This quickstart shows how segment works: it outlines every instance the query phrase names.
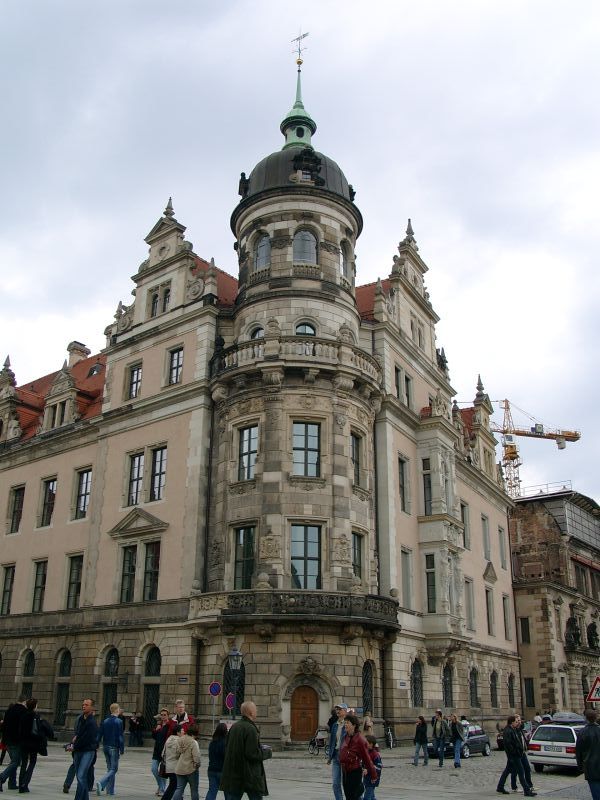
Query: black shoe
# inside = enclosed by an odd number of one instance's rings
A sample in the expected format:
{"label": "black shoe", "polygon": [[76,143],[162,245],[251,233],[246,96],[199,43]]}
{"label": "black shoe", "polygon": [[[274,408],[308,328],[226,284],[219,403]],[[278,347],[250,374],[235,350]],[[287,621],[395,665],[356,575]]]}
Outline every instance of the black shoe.
{"label": "black shoe", "polygon": [[69,792],[69,787],[68,787],[65,785],[63,785],[62,791],[64,792],[62,793],[68,794]]}
{"label": "black shoe", "polygon": [[501,788],[497,788],[496,791],[498,793],[505,794],[507,795],[511,793],[506,790],[507,789]]}
{"label": "black shoe", "polygon": [[533,797],[537,796],[537,793],[531,790],[523,792],[525,793],[523,794],[528,797]]}
{"label": "black shoe", "polygon": [[3,792],[3,785],[4,781],[0,778],[0,792]]}

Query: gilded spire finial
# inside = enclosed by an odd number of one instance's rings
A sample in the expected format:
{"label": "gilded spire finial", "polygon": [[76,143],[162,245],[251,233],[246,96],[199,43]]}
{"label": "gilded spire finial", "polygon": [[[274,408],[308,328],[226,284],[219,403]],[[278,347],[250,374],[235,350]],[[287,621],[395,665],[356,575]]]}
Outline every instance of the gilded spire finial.
{"label": "gilded spire finial", "polygon": [[297,67],[297,82],[295,103],[280,125],[280,129],[286,138],[283,148],[292,147],[312,148],[310,137],[315,133],[317,126],[305,109],[302,101],[301,78],[302,53],[306,48],[302,43],[309,33],[301,33],[291,41],[295,45],[293,50],[297,55],[296,59]]}

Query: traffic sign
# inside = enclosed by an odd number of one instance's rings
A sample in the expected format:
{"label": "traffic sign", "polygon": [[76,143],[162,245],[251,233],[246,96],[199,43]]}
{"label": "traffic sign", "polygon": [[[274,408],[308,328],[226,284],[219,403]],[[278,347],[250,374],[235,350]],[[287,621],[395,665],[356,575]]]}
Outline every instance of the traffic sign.
{"label": "traffic sign", "polygon": [[600,702],[600,675],[595,677],[595,679],[593,684],[586,698],[586,702]]}
{"label": "traffic sign", "polygon": [[231,692],[226,695],[225,702],[226,707],[231,711],[234,708],[235,700],[234,694]]}
{"label": "traffic sign", "polygon": [[216,697],[220,696],[222,691],[222,686],[218,681],[214,681],[210,683],[208,691],[211,696]]}

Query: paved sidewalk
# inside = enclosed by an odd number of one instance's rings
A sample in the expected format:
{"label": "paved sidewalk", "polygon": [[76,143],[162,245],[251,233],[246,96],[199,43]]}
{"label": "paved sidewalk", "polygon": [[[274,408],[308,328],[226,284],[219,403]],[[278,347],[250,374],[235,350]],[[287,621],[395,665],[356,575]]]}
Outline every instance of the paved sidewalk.
{"label": "paved sidewalk", "polygon": [[[377,800],[430,800],[433,793],[436,797],[454,795],[475,800],[499,800],[495,790],[497,779],[505,763],[504,753],[493,752],[489,758],[477,756],[464,761],[461,770],[454,769],[451,760],[441,769],[431,761],[428,766],[413,767],[411,763],[412,749],[405,747],[382,751],[384,767],[381,785],[377,791]],[[265,763],[271,800],[333,800],[329,770],[323,753],[313,757],[304,751],[274,753],[273,758]],[[122,757],[116,780],[116,797],[125,800],[154,800],[156,785],[150,771],[151,748],[132,748]],[[62,794],[63,781],[70,762],[70,757],[59,744],[50,743],[48,758],[39,758],[31,784],[31,800],[58,800],[66,796]],[[546,772],[542,775],[534,774],[534,781],[540,798],[548,797],[569,800],[591,800],[589,790],[582,776],[575,776],[567,772]],[[205,750],[202,756],[200,799],[204,800],[207,788],[206,768],[207,759]],[[17,800],[18,794],[8,790],[5,783],[3,800]],[[104,771],[104,757],[100,752],[96,776],[101,777]],[[75,783],[69,792],[72,800],[75,792]],[[515,796],[515,800],[524,797],[520,793]],[[95,792],[90,795],[90,800],[96,797]],[[186,790],[186,800],[190,793]]]}

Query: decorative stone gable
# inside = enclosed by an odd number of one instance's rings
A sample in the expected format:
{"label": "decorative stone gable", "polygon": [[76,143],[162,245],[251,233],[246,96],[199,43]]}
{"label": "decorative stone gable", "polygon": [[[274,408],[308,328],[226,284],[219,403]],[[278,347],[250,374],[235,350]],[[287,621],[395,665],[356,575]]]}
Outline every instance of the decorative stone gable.
{"label": "decorative stone gable", "polygon": [[168,528],[168,524],[144,510],[139,508],[133,508],[125,517],[121,522],[108,531],[108,535],[114,538],[120,538],[150,534],[161,533]]}
{"label": "decorative stone gable", "polygon": [[9,441],[20,437],[21,431],[17,413],[17,407],[16,382],[15,375],[10,366],[10,360],[7,355],[3,368],[0,372],[0,442]]}

